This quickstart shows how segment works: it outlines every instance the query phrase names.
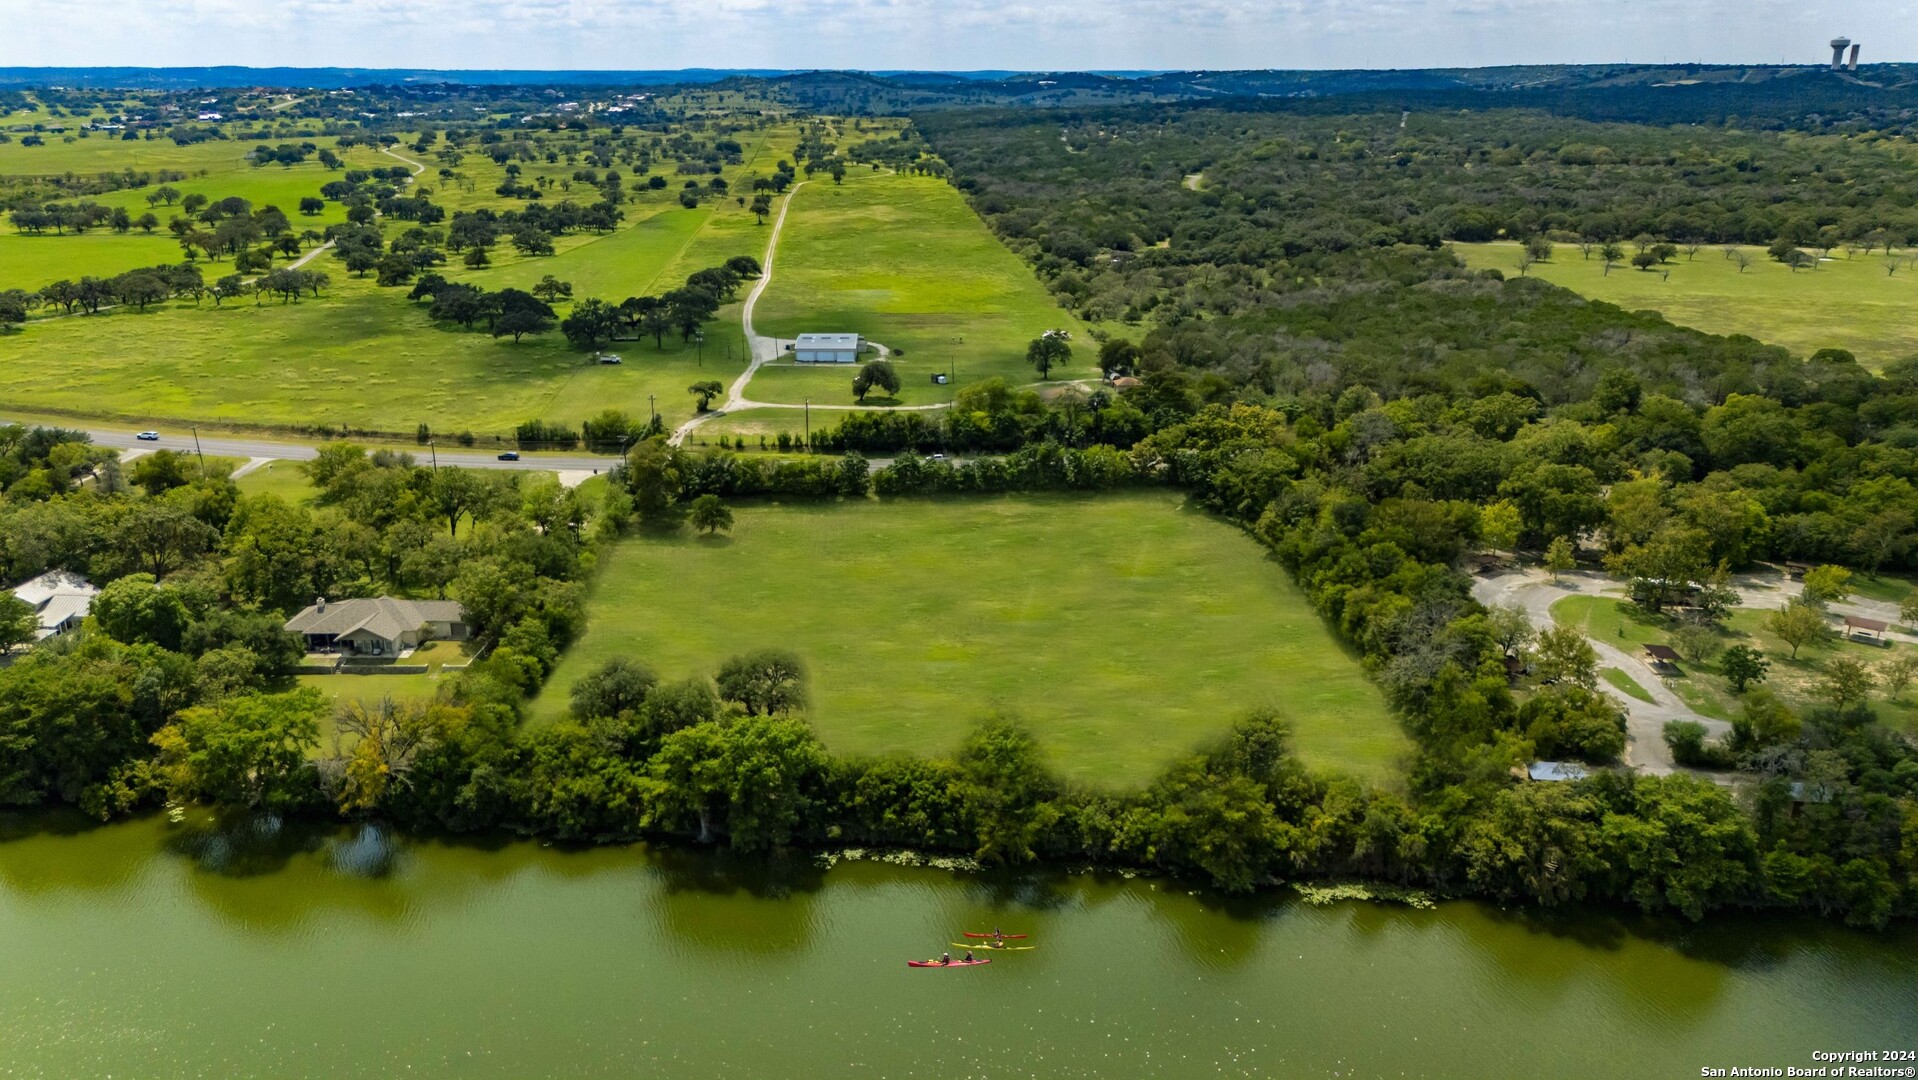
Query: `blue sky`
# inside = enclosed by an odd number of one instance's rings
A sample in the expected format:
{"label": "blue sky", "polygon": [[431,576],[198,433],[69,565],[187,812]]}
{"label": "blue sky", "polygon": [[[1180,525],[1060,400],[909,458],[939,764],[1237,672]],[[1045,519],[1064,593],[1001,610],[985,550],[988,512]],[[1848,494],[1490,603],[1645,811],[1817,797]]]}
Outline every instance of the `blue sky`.
{"label": "blue sky", "polygon": [[1842,33],[1864,44],[1864,60],[1918,60],[1918,0],[1072,0],[293,0],[0,0],[0,65],[202,65],[635,69],[694,67],[1017,69],[1421,67],[1604,61],[1812,62],[1826,57],[1825,41]]}

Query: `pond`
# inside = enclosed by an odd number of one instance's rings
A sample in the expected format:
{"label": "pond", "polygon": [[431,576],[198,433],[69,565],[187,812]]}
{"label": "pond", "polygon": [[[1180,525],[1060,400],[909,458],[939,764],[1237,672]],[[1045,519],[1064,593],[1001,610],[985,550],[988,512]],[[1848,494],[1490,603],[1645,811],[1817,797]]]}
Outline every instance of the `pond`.
{"label": "pond", "polygon": [[[31,817],[0,828],[0,1077],[1201,1077],[1680,1077],[1710,1066],[1814,1066],[1814,1052],[1918,1046],[1918,932],[1862,934],[1811,919],[1731,915],[1698,926],[1591,911],[1546,917],[1457,901],[1426,910],[1361,902],[1314,908],[1289,895],[1231,902],[1175,882],[1086,875],[985,876],[867,861],[757,861],[646,846],[568,851],[517,840],[481,844],[398,837],[376,826],[313,832],[262,820],[226,826],[152,818],[99,827]],[[1037,947],[970,969],[914,970],[904,965],[994,924],[1029,934]]]}

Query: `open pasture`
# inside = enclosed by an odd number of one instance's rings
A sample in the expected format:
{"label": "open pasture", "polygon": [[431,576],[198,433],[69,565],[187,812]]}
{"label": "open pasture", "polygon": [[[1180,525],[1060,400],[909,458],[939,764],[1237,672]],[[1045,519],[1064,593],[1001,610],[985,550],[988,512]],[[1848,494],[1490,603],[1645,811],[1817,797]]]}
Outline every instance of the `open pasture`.
{"label": "open pasture", "polygon": [[[146,200],[159,184],[60,201],[91,201],[107,207],[123,207],[135,218],[151,211],[162,223],[150,233],[135,229],[122,235],[102,226],[80,234],[26,234],[0,223],[0,287],[36,289],[60,278],[74,279],[84,275],[110,277],[137,267],[179,263],[184,253],[164,223],[182,212],[177,204],[150,206]],[[295,166],[241,166],[167,184],[185,196],[198,193],[215,200],[235,195],[247,199],[256,207],[279,206],[297,231],[319,231],[345,220],[345,210],[331,201],[319,215],[303,215],[298,210],[300,198],[319,195],[320,186],[340,175],[311,162]],[[231,271],[225,262],[202,262],[203,273],[210,279]]]}
{"label": "open pasture", "polygon": [[325,267],[336,280],[323,298],[293,304],[237,298],[222,305],[173,303],[141,313],[128,311],[43,320],[9,338],[8,405],[133,421],[188,420],[246,426],[327,426],[406,434],[422,422],[447,435],[469,430],[482,436],[481,449],[529,418],[578,423],[610,407],[644,419],[650,394],[668,424],[691,415],[694,402],[684,388],[698,378],[730,378],[744,363],[725,368],[726,341],[743,356],[735,327],[710,326],[703,357],[669,334],[661,351],[650,341],[621,343],[622,366],[595,365],[554,332],[521,341],[437,325],[400,290],[380,289],[369,279],[352,279],[335,265]]}
{"label": "open pasture", "polygon": [[755,505],[739,508],[731,537],[680,537],[630,539],[606,559],[590,597],[588,632],[568,652],[533,709],[542,720],[566,714],[568,687],[615,655],[642,660],[668,679],[711,674],[729,655],[769,647],[793,649],[809,665],[810,718],[835,752],[950,754],[971,724],[997,711],[1030,725],[1057,767],[1076,780],[1136,784],[1254,710],[1273,707],[1289,719],[1306,762],[1378,779],[1388,776],[1406,743],[1379,694],[1279,567],[1249,538],[1164,491],[1097,497],[1054,496],[860,502],[837,505]]}
{"label": "open pasture", "polygon": [[[201,171],[224,172],[252,168],[243,158],[259,143],[249,140],[212,140],[181,146],[166,138],[124,140],[113,134],[98,131],[84,138],[72,130],[73,142],[65,141],[68,136],[43,133],[44,145],[24,146],[17,133],[13,142],[0,144],[0,175],[57,175],[70,172],[86,174],[132,169],[137,172],[165,169],[180,170],[192,175]],[[76,125],[80,122],[69,118],[55,122]],[[314,138],[315,144],[326,145],[329,140]]]}
{"label": "open pasture", "polygon": [[[757,331],[783,339],[805,332],[854,332],[892,348],[904,386],[898,401],[909,405],[948,401],[956,387],[998,376],[1017,386],[1038,380],[1036,371],[1025,362],[1026,345],[1046,329],[1063,328],[1073,333],[1075,352],[1071,371],[1054,370],[1054,378],[1095,376],[1095,347],[1082,323],[1056,305],[1028,267],[991,234],[956,189],[942,180],[853,170],[841,185],[822,173],[797,191],[785,221],[774,279],[754,312]],[[809,397],[816,403],[852,404],[851,371],[842,366],[803,367],[783,364],[761,370],[749,390],[754,400],[797,404]],[[951,369],[955,380],[945,387],[931,383],[930,374]]]}
{"label": "open pasture", "polygon": [[[744,368],[746,352],[733,305],[706,328],[703,349],[668,334],[661,348],[651,341],[617,343],[624,365],[595,366],[555,331],[519,342],[438,326],[399,289],[381,289],[324,254],[311,265],[334,278],[324,297],[291,304],[236,299],[215,310],[210,301],[163,303],[144,313],[117,311],[91,317],[41,318],[8,341],[11,365],[8,405],[131,420],[192,420],[254,426],[346,426],[356,430],[409,433],[421,422],[449,435],[471,430],[487,448],[524,420],[537,419],[575,424],[612,407],[642,420],[655,408],[670,426],[693,414],[687,385],[706,378],[728,381]],[[527,259],[500,245],[497,265],[475,273],[450,265],[446,275],[491,287],[529,287],[548,273],[573,283],[577,299],[595,295],[612,300],[673,288],[690,273],[740,254],[763,255],[765,230],[733,200],[709,201],[690,211],[666,200],[671,193],[649,193],[616,232],[563,237],[557,256]],[[33,266],[44,265],[40,250],[85,253],[101,242],[95,274],[179,258],[170,237],[0,237],[0,271],[12,250],[33,244]],[[316,192],[328,174],[316,165],[248,170],[236,178],[306,183]],[[733,182],[773,170],[771,132],[755,136]],[[346,156],[350,166],[398,164],[392,159],[358,147]],[[226,261],[204,264],[209,278],[228,272]],[[492,167],[491,160],[468,156],[460,168]],[[222,177],[199,181],[221,191]]]}
{"label": "open pasture", "polygon": [[[1584,259],[1575,245],[1558,244],[1552,259],[1532,265],[1527,273],[1593,298],[1634,310],[1656,310],[1675,323],[1720,335],[1741,334],[1782,346],[1803,357],[1826,347],[1848,349],[1868,368],[1877,369],[1890,361],[1918,354],[1918,325],[1908,315],[1918,299],[1918,268],[1906,266],[1903,251],[1894,257],[1895,273],[1887,274],[1883,252],[1848,257],[1840,249],[1814,270],[1793,271],[1755,246],[1738,249],[1749,262],[1744,270],[1718,246],[1706,246],[1689,259],[1684,255],[1656,270],[1643,272],[1621,264],[1607,273],[1596,253]],[[1519,275],[1517,243],[1454,244],[1453,248],[1469,267],[1498,269],[1508,277]]]}

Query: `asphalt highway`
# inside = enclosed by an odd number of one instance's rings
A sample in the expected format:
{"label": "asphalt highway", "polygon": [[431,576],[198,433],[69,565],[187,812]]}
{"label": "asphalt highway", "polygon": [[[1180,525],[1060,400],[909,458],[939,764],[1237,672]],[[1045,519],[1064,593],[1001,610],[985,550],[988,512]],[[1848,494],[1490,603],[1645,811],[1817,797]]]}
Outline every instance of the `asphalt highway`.
{"label": "asphalt highway", "polygon": [[[529,454],[516,461],[501,461],[492,453],[417,446],[400,447],[423,464],[437,460],[438,464],[472,468],[545,471],[606,471],[619,463],[619,457],[611,455],[563,455]],[[292,461],[312,460],[317,457],[317,446],[244,437],[201,435],[197,448],[207,455],[247,459],[266,458]],[[85,431],[98,446],[121,449],[164,449],[193,453],[196,447],[192,431],[161,427],[158,441],[139,441],[136,429],[109,429],[58,423],[63,428]]]}

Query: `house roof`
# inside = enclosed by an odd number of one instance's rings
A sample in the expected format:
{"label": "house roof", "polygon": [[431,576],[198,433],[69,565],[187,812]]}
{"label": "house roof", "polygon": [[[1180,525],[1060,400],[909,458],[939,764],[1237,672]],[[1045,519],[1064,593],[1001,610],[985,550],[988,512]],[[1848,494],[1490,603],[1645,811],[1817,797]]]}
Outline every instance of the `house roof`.
{"label": "house roof", "polygon": [[100,590],[82,576],[68,571],[55,570],[43,574],[19,585],[13,591],[14,595],[37,609],[42,607],[55,596],[76,595],[91,597],[97,595]]}
{"label": "house roof", "polygon": [[800,349],[857,350],[860,343],[860,335],[853,333],[801,333],[795,340],[795,348]]}
{"label": "house roof", "polygon": [[1573,762],[1545,761],[1533,761],[1528,768],[1528,776],[1533,781],[1571,781],[1585,778],[1588,774],[1587,768],[1579,763]]}
{"label": "house roof", "polygon": [[1657,644],[1647,644],[1644,648],[1646,655],[1657,661],[1676,663],[1680,658],[1679,654],[1669,646]]}
{"label": "house roof", "polygon": [[463,609],[459,603],[452,601],[421,601],[381,597],[315,603],[297,614],[284,625],[287,632],[341,637],[361,630],[389,641],[430,622],[455,622],[463,620]]}
{"label": "house roof", "polygon": [[1883,632],[1889,627],[1887,622],[1860,616],[1846,615],[1843,623],[1848,627],[1875,632]]}
{"label": "house roof", "polygon": [[21,584],[13,590],[14,595],[36,610],[38,622],[37,640],[53,635],[70,620],[83,617],[90,611],[91,601],[101,591],[80,575],[65,571],[51,571]]}

